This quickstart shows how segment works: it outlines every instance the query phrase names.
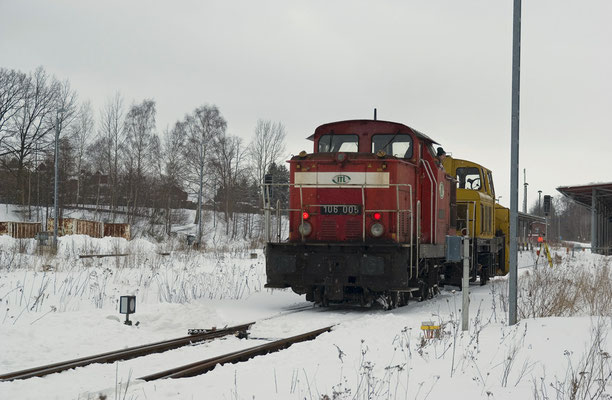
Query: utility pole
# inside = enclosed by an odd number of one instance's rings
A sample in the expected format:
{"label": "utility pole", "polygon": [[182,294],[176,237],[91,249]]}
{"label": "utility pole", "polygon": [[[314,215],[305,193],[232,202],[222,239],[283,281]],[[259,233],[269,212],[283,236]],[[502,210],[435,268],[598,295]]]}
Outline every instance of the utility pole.
{"label": "utility pole", "polygon": [[526,169],[524,169],[524,192],[523,207],[523,211],[526,215],[527,211],[527,190],[528,184],[526,181]]}
{"label": "utility pole", "polygon": [[541,198],[542,190],[538,190],[538,215],[541,215]]}
{"label": "utility pole", "polygon": [[204,168],[204,145],[202,142],[202,138],[200,138],[199,149],[199,179],[198,202],[198,210],[197,214],[198,216],[197,239],[197,247],[201,248],[202,233],[203,217],[202,213],[203,203],[203,184],[204,176],[203,178]]}
{"label": "utility pole", "polygon": [[41,222],[41,231],[47,231],[45,224],[42,220],[41,212],[40,207],[40,171],[38,161],[38,141],[36,141],[35,148],[35,164],[37,192],[37,209],[36,220]]}
{"label": "utility pole", "polygon": [[520,49],[521,27],[521,0],[514,0],[513,19],[513,39],[512,62],[512,101],[511,124],[511,179],[510,192],[511,196],[510,207],[510,234],[509,269],[509,325],[513,325],[517,323],[517,239],[518,217],[518,184],[519,162],[519,140],[520,80]]}
{"label": "utility pole", "polygon": [[468,331],[469,327],[469,283],[470,249],[470,240],[468,236],[464,236],[463,239],[463,266],[462,289],[462,331]]}
{"label": "utility pole", "polygon": [[61,123],[59,115],[63,113],[65,109],[58,109],[56,115],[55,145],[54,154],[54,197],[54,221],[53,244],[53,249],[57,251],[58,222],[59,216],[58,209],[58,190],[59,168],[59,162],[58,158],[59,152],[59,139],[61,131]]}

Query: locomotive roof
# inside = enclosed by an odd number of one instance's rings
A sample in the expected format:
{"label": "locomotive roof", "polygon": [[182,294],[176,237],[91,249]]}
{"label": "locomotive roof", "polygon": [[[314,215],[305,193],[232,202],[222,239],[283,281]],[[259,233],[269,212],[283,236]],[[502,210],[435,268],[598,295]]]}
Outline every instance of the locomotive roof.
{"label": "locomotive roof", "polygon": [[373,120],[346,120],[342,121],[338,121],[324,124],[316,128],[314,133],[306,139],[314,141],[315,135],[329,133],[327,132],[337,126],[352,124],[373,125],[395,127],[399,133],[403,130],[408,130],[414,133],[417,138],[435,144],[440,144],[435,141],[423,133],[415,129],[403,124],[391,121]]}

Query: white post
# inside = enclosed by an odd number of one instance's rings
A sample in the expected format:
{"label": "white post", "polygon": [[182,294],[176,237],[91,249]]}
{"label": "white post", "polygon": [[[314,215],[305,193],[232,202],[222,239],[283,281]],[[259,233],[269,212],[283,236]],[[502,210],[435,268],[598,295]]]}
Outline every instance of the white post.
{"label": "white post", "polygon": [[467,332],[469,324],[469,283],[470,249],[470,241],[468,235],[463,238],[464,242],[463,257],[463,268],[462,291],[462,330]]}

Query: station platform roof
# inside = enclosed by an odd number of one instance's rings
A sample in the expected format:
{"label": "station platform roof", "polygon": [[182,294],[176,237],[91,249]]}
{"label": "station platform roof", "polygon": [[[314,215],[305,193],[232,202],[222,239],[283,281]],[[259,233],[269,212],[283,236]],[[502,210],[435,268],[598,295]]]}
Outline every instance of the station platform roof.
{"label": "station platform roof", "polygon": [[562,186],[557,188],[558,191],[576,202],[589,208],[590,209],[592,205],[593,189],[596,190],[597,199],[604,204],[607,209],[612,209],[612,182],[610,183],[600,183],[575,186]]}

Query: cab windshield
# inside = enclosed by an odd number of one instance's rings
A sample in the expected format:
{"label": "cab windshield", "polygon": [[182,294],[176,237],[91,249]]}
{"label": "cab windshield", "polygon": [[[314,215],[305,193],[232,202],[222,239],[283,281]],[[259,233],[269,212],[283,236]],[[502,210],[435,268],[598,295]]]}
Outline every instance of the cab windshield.
{"label": "cab windshield", "polygon": [[346,152],[358,152],[358,136],[354,135],[340,134],[341,135],[333,134],[328,134],[320,136],[318,144],[318,152],[321,153]]}
{"label": "cab windshield", "polygon": [[460,167],[456,169],[457,188],[463,189],[480,190],[482,187],[482,183],[479,171],[479,168],[473,167]]}
{"label": "cab windshield", "polygon": [[372,137],[372,153],[376,153],[381,150],[390,155],[402,158],[412,158],[412,139],[410,135],[406,134],[377,134]]}

